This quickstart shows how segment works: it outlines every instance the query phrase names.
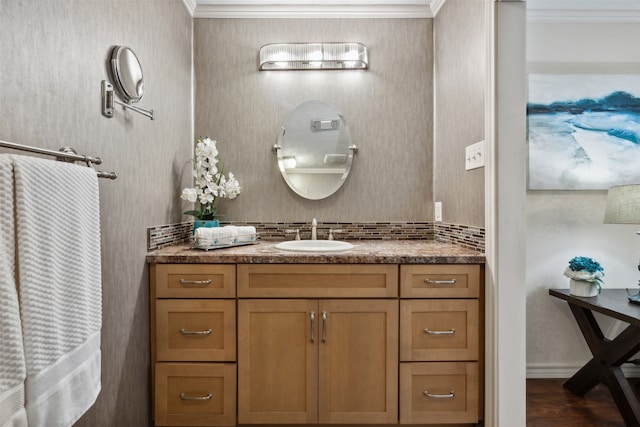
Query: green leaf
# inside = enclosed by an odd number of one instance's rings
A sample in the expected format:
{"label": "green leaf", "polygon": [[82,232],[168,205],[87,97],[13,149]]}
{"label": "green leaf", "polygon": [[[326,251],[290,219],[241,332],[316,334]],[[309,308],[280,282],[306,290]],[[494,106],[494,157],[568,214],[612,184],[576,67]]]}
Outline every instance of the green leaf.
{"label": "green leaf", "polygon": [[198,210],[190,210],[183,213],[184,215],[188,215],[193,216],[199,219],[200,219],[201,212]]}

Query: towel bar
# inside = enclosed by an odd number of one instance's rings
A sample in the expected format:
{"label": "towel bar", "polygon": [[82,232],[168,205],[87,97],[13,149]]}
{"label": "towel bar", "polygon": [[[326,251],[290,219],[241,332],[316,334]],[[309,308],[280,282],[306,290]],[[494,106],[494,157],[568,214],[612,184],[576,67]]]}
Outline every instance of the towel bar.
{"label": "towel bar", "polygon": [[[40,154],[55,156],[57,160],[71,162],[73,163],[77,161],[85,162],[89,168],[95,165],[102,164],[102,159],[99,157],[91,157],[84,155],[80,155],[75,152],[75,150],[69,147],[64,147],[57,151],[34,147],[0,140],[0,147],[8,148],[21,151],[25,151]],[[117,177],[116,173],[112,172],[96,171],[98,177],[103,178],[116,179]]]}

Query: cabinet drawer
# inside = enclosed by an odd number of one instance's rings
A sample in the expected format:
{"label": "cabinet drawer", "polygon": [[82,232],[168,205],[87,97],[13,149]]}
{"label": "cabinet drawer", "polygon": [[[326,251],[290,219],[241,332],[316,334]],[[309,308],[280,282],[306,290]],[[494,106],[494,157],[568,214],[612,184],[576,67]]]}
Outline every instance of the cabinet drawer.
{"label": "cabinet drawer", "polygon": [[242,264],[237,266],[238,297],[354,297],[358,298],[377,297],[398,297],[398,265],[364,265],[360,264],[340,265],[292,264],[264,265]]}
{"label": "cabinet drawer", "polygon": [[157,298],[235,298],[235,265],[229,265],[221,264],[217,265],[205,264],[153,264],[151,268],[152,287],[155,283],[155,294]]}
{"label": "cabinet drawer", "polygon": [[425,363],[400,363],[400,424],[474,423],[478,422],[479,402],[478,362],[429,362]]}
{"label": "cabinet drawer", "polygon": [[235,426],[236,418],[236,364],[200,363],[156,363],[155,368],[156,373],[155,382],[155,423],[159,426]]}
{"label": "cabinet drawer", "polygon": [[479,301],[474,299],[446,300],[434,299],[436,300],[400,300],[400,360],[405,361],[436,361],[447,360],[451,361],[466,360],[470,361],[477,360],[479,355]]}
{"label": "cabinet drawer", "polygon": [[156,300],[156,327],[157,361],[235,361],[236,355],[236,315],[235,300]]}
{"label": "cabinet drawer", "polygon": [[455,265],[404,265],[400,266],[401,282],[401,297],[406,298],[478,298],[480,291],[480,283],[482,279],[481,273],[482,269],[480,264],[457,264]]}

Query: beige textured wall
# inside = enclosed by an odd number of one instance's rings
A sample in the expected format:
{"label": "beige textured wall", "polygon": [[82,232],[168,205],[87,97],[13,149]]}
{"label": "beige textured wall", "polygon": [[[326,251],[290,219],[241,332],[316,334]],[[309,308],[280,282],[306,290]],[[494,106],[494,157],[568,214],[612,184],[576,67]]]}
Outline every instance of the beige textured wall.
{"label": "beige textured wall", "polygon": [[[309,221],[315,216],[321,221],[433,220],[432,104],[432,19],[196,19],[194,27],[196,91],[195,134],[218,139],[218,147],[228,169],[234,172],[243,186],[243,194],[234,201],[223,200],[218,207],[226,220]],[[288,112],[302,102],[316,98],[336,106],[344,115],[350,126],[353,142],[359,147],[349,179],[338,192],[329,198],[317,201],[302,199],[289,189],[280,174],[271,148],[276,141],[280,125]],[[257,72],[259,47],[268,43],[301,41],[359,41],[369,47],[370,67],[367,71]]]}
{"label": "beige textured wall", "polygon": [[434,21],[435,93],[435,171],[434,200],[442,202],[444,222],[484,227],[484,168],[464,171],[465,147],[484,139],[486,59],[484,12],[485,2],[473,0],[448,0],[440,10]]}
{"label": "beige textured wall", "polygon": [[[102,390],[94,407],[78,423],[79,427],[145,426],[150,424],[149,377],[148,273],[145,263],[147,226],[180,221],[182,207],[179,198],[183,165],[191,153],[192,113],[191,100],[192,20],[181,0],[145,0],[125,1],[103,0],[7,0],[0,3],[0,139],[52,149],[65,145],[74,146],[78,152],[103,157],[102,169],[117,172],[120,177],[116,181],[100,180],[103,282]],[[141,62],[145,77],[146,94],[139,105],[157,110],[157,120],[152,121],[138,114],[117,109],[115,118],[103,118],[100,108],[100,82],[107,77],[106,63],[113,45],[127,45],[133,48]]]}

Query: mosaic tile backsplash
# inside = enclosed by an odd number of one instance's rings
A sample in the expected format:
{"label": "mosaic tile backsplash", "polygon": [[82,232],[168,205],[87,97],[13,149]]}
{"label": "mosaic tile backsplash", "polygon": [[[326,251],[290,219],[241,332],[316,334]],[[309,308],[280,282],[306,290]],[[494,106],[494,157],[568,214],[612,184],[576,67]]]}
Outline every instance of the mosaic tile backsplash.
{"label": "mosaic tile backsplash", "polygon": [[[484,252],[485,229],[480,227],[442,223],[429,222],[340,222],[318,223],[317,232],[318,239],[326,239],[331,228],[337,240],[433,240],[451,243],[482,252]],[[272,223],[256,222],[222,222],[221,225],[254,226],[261,240],[275,241],[292,240],[296,233],[288,233],[289,230],[299,230],[302,239],[310,238],[310,222],[276,222]],[[147,245],[149,251],[180,243],[189,241],[192,236],[193,222],[188,222],[174,224],[155,226],[147,228]]]}
{"label": "mosaic tile backsplash", "polygon": [[450,243],[460,246],[479,251],[485,253],[485,228],[464,225],[450,224],[438,222],[435,225],[435,231],[434,233],[436,241]]}

